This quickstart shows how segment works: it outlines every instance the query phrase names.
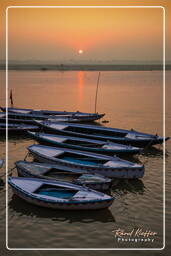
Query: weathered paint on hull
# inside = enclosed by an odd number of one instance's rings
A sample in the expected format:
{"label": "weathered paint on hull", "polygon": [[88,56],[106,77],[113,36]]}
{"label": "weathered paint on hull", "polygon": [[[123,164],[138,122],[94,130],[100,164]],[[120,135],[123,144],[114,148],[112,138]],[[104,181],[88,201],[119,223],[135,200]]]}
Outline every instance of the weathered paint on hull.
{"label": "weathered paint on hull", "polygon": [[104,167],[100,168],[100,167],[89,166],[87,167],[82,165],[82,166],[77,164],[71,163],[64,163],[57,159],[57,158],[53,161],[52,159],[46,158],[34,153],[35,152],[31,152],[34,158],[35,159],[41,162],[53,164],[55,164],[55,163],[62,166],[66,166],[74,168],[85,170],[102,175],[106,177],[112,178],[127,179],[142,178],[144,174],[144,167],[138,168],[132,169],[134,168],[125,168],[127,167],[121,168],[114,168],[110,167],[106,168]]}
{"label": "weathered paint on hull", "polygon": [[29,203],[37,205],[37,206],[49,208],[60,210],[94,210],[107,208],[112,204],[113,200],[109,200],[96,202],[82,203],[76,203],[72,202],[68,203],[55,203],[45,202],[42,200],[37,199],[39,198],[32,198],[25,194],[20,192],[14,188],[12,188],[14,193],[21,198]]}

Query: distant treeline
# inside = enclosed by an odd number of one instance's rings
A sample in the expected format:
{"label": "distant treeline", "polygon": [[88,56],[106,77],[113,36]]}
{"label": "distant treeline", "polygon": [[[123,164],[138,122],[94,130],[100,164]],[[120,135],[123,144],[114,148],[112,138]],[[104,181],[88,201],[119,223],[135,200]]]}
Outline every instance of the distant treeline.
{"label": "distant treeline", "polygon": [[[49,65],[35,64],[36,65],[30,64],[24,64],[10,65],[9,63],[8,69],[11,70],[40,70],[44,71],[49,70],[70,71],[82,71],[86,70],[91,71],[123,71],[123,70],[127,71],[136,70],[134,71],[143,70],[161,70],[163,69],[163,65],[157,64],[151,65],[153,64],[147,65],[148,64],[144,65],[141,64],[137,65],[112,65],[106,65],[102,64],[96,65],[80,64],[66,65],[68,64],[51,65],[47,64]],[[167,65],[166,66],[166,70],[171,70],[171,64]],[[5,65],[0,65],[0,69],[3,70],[7,69],[6,68]]]}

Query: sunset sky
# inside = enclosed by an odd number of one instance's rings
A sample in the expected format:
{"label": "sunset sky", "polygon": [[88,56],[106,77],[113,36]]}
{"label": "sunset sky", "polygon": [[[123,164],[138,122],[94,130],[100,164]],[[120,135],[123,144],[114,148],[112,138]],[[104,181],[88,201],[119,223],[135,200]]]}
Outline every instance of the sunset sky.
{"label": "sunset sky", "polygon": [[[126,9],[111,8],[107,9],[77,8],[51,8],[47,9],[27,8],[11,8],[8,10],[9,48],[9,59],[15,61],[20,61],[36,63],[38,61],[50,63],[73,62],[86,62],[86,61],[102,63],[130,63],[135,62],[154,63],[162,60],[162,47],[163,41],[162,37],[163,27],[163,12],[162,8],[146,8]],[[10,5],[21,5],[21,1],[6,1],[6,6]],[[24,4],[31,5],[33,1],[25,1]],[[42,1],[42,5],[47,5],[47,1]],[[1,59],[5,59],[5,50],[4,53]],[[142,1],[142,5],[145,5],[146,1]],[[81,2],[76,0],[75,3],[79,4]],[[122,1],[126,4],[130,1]],[[110,1],[105,1],[106,5]],[[52,2],[57,4],[57,1]]]}

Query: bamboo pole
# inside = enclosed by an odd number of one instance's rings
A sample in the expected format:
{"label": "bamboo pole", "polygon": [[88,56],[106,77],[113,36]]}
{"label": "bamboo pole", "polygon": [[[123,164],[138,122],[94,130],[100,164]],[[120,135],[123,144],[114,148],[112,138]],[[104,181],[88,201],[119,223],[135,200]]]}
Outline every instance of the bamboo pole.
{"label": "bamboo pole", "polygon": [[96,112],[97,102],[98,90],[100,78],[100,71],[98,75],[98,76],[96,89],[95,102],[95,114]]}

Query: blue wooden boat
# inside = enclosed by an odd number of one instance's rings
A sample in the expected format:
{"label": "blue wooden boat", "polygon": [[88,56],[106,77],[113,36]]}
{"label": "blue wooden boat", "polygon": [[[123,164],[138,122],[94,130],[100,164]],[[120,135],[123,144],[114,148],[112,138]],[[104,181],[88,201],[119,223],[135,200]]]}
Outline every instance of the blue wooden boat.
{"label": "blue wooden boat", "polygon": [[[8,133],[11,134],[22,133],[26,133],[29,129],[30,131],[34,131],[38,129],[39,129],[39,127],[35,125],[21,124],[12,123],[8,123]],[[6,132],[6,123],[0,123],[0,134],[5,134]]]}
{"label": "blue wooden boat", "polygon": [[[31,124],[35,124],[34,119],[35,118],[37,118],[39,120],[46,120],[48,117],[40,115],[35,115],[37,116],[30,114],[15,113],[9,112],[8,115],[8,123],[22,123]],[[5,121],[6,123],[7,113],[3,112],[0,112],[0,122],[4,123]]]}
{"label": "blue wooden boat", "polygon": [[137,154],[143,151],[142,150],[142,149],[128,145],[119,144],[111,142],[107,142],[103,141],[84,138],[78,137],[66,136],[51,134],[35,132],[29,132],[28,130],[28,134],[32,137],[38,141],[60,147],[69,148],[80,150],[93,152],[98,153],[115,155],[113,154]]}
{"label": "blue wooden boat", "polygon": [[76,122],[89,122],[97,120],[103,117],[106,114],[90,113],[86,113],[77,111],[75,112],[61,111],[41,110],[28,109],[16,108],[10,108],[0,107],[0,109],[4,112],[6,112],[8,109],[8,113],[9,117],[14,118],[15,115],[13,114],[17,114],[16,119],[20,117],[22,120],[22,118],[26,120],[26,119],[30,120],[34,119],[38,119],[42,120],[47,119],[56,119],[56,121]]}
{"label": "blue wooden boat", "polygon": [[33,155],[34,159],[35,159],[41,162],[56,164],[62,166],[60,167],[66,166],[71,168],[75,168],[88,171],[93,173],[97,173],[110,178],[121,178],[125,179],[138,178],[142,178],[144,174],[144,166],[139,164],[134,163],[115,157],[99,154],[82,151],[75,150],[66,148],[62,148],[52,147],[40,145],[32,145],[28,147],[29,152]]}
{"label": "blue wooden boat", "polygon": [[11,187],[13,191],[16,195],[30,203],[43,207],[51,208],[60,210],[92,210],[106,208],[110,206],[113,202],[114,198],[110,196],[85,187],[70,183],[58,181],[52,181],[44,179],[28,178],[13,177],[9,177],[8,182]]}
{"label": "blue wooden boat", "polygon": [[17,169],[18,175],[19,176],[24,177],[41,178],[54,180],[71,182],[78,185],[88,186],[89,187],[96,190],[109,190],[111,186],[111,179],[103,176],[99,175],[92,174],[85,170],[72,169],[67,167],[62,167],[57,165],[51,164],[32,162],[21,161],[17,161],[15,164]]}
{"label": "blue wooden boat", "polygon": [[139,132],[132,129],[133,130],[128,130],[113,128],[106,127],[94,125],[88,125],[74,124],[61,122],[57,123],[58,122],[43,121],[35,120],[35,123],[40,126],[44,128],[45,130],[50,131],[54,133],[72,136],[91,138],[98,140],[108,141],[129,145],[140,147],[144,147],[151,146],[157,144],[162,144],[164,140],[166,140],[165,141],[169,139],[169,137],[164,138],[160,136]]}
{"label": "blue wooden boat", "polygon": [[0,167],[1,169],[4,163],[4,160],[0,159]]}
{"label": "blue wooden boat", "polygon": [[[48,115],[32,114],[18,113],[8,112],[8,122],[11,123],[27,123],[32,124],[36,123],[34,121],[35,118],[39,120],[46,120],[56,122],[74,122],[72,123],[88,122],[94,121],[96,120],[95,116],[89,115],[88,114],[83,116],[77,115],[51,115],[53,116]],[[6,122],[6,113],[2,112],[0,114],[0,122]]]}

